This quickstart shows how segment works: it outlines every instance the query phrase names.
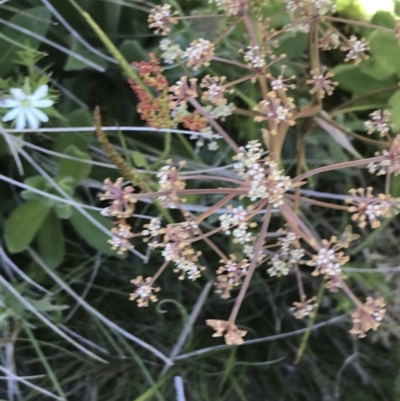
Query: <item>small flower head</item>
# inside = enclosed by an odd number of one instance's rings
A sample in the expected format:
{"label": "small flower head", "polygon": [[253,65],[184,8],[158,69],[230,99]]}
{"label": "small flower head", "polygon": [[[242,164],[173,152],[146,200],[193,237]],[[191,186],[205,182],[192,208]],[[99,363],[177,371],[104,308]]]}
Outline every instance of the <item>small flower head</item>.
{"label": "small flower head", "polygon": [[171,64],[177,60],[182,55],[183,51],[179,45],[177,44],[172,44],[172,40],[165,38],[160,41],[160,49],[164,51],[161,55],[161,56],[166,64]]}
{"label": "small flower head", "polygon": [[198,70],[200,67],[204,66],[206,67],[210,65],[210,62],[215,52],[215,48],[213,43],[203,38],[200,38],[195,40],[191,43],[190,47],[185,50],[181,58],[187,58],[186,62],[188,67],[193,67],[194,70]]}
{"label": "small flower head", "polygon": [[228,90],[223,87],[226,78],[225,76],[219,77],[211,77],[210,75],[206,75],[200,84],[200,88],[205,88],[208,90],[204,92],[203,91],[202,100],[210,102],[216,106],[227,103],[227,99],[224,97],[225,93],[232,93],[234,90]]}
{"label": "small flower head", "polygon": [[284,72],[286,68],[286,66],[282,66],[281,68],[281,72],[277,77],[273,77],[271,74],[267,74],[267,78],[269,79],[272,90],[273,91],[277,91],[281,90],[286,91],[289,89],[293,89],[297,86],[294,84],[290,84],[287,82],[297,78],[293,75],[287,78],[284,78]]}
{"label": "small flower head", "polygon": [[301,319],[308,316],[312,316],[313,313],[316,307],[315,301],[316,299],[317,298],[313,297],[307,300],[306,296],[304,294],[300,302],[295,302],[293,303],[293,307],[290,309],[292,310],[294,315],[297,319]]}
{"label": "small flower head", "polygon": [[290,270],[295,263],[301,263],[301,260],[305,254],[304,249],[302,249],[299,241],[299,237],[293,232],[284,230],[279,231],[286,234],[279,239],[276,245],[280,247],[268,263],[272,266],[266,270],[271,277],[275,276],[280,277],[289,274]]}
{"label": "small flower head", "polygon": [[[368,170],[371,174],[382,175],[389,173],[396,175],[396,176],[400,174],[400,135],[397,135],[393,140],[389,151],[384,150],[381,155],[385,157],[382,161],[370,163],[368,166]],[[380,156],[379,152],[377,152],[375,156]]]}
{"label": "small flower head", "polygon": [[359,236],[352,233],[351,226],[347,226],[339,240],[336,236],[332,236],[330,240],[322,240],[322,245],[319,250],[317,255],[313,256],[312,260],[308,261],[306,265],[316,267],[312,275],[316,276],[320,275],[324,275],[327,280],[326,287],[335,293],[342,285],[343,280],[345,277],[341,268],[349,259],[341,249],[349,248],[350,242],[358,238]]}
{"label": "small flower head", "polygon": [[350,204],[348,211],[353,214],[351,219],[358,222],[359,227],[364,228],[369,223],[373,229],[381,225],[380,219],[388,218],[392,217],[399,212],[399,203],[396,199],[392,199],[390,195],[380,194],[376,197],[372,196],[373,187],[369,187],[365,190],[364,188],[352,189],[349,191],[353,198],[346,199],[346,203]]}
{"label": "small flower head", "polygon": [[162,5],[158,5],[151,10],[148,18],[149,28],[155,28],[155,34],[167,35],[170,31],[169,24],[175,24],[179,21],[176,18],[177,12],[171,13],[171,6],[167,4]]}
{"label": "small flower head", "polygon": [[340,37],[338,33],[331,31],[333,30],[328,30],[320,40],[319,45],[319,46],[322,50],[326,51],[339,48],[340,44]]}
{"label": "small flower head", "polygon": [[259,199],[268,199],[270,204],[274,207],[278,207],[283,204],[283,199],[284,193],[292,187],[292,182],[290,177],[286,176],[283,171],[278,169],[278,164],[269,157],[261,158],[261,144],[257,141],[250,141],[246,148],[241,148],[240,152],[232,158],[237,161],[234,166],[235,170],[245,178],[249,185],[249,190],[248,195],[252,201]]}
{"label": "small flower head", "polygon": [[131,280],[131,283],[135,285],[138,288],[134,292],[130,294],[130,300],[136,300],[139,307],[147,307],[149,304],[149,302],[155,302],[158,300],[156,295],[153,293],[160,291],[159,287],[153,287],[153,281],[152,277],[148,277],[144,280],[142,276],[140,276]]}
{"label": "small flower head", "polygon": [[101,213],[104,215],[116,217],[122,219],[129,218],[133,213],[134,209],[133,204],[136,203],[136,199],[132,193],[135,189],[131,186],[127,186],[123,188],[123,178],[118,178],[114,184],[109,178],[104,180],[104,185],[103,187],[104,193],[99,195],[100,200],[107,200],[111,202],[110,206],[109,206]]}
{"label": "small flower head", "polygon": [[12,97],[7,97],[0,102],[0,108],[8,108],[12,109],[3,116],[2,121],[5,122],[15,120],[17,130],[22,130],[26,128],[27,123],[31,129],[37,129],[41,122],[48,122],[49,118],[44,112],[39,109],[43,108],[47,108],[53,105],[53,100],[46,98],[48,93],[48,85],[42,85],[36,89],[33,94],[27,93],[22,89],[18,88],[11,88],[10,93]]}
{"label": "small flower head", "polygon": [[272,91],[268,93],[267,99],[260,101],[258,105],[252,109],[260,114],[253,119],[257,122],[267,121],[271,123],[270,131],[274,136],[277,132],[277,128],[280,123],[285,123],[289,125],[294,125],[293,115],[292,111],[295,107],[294,103],[292,98],[287,98],[284,100],[277,96],[276,92]]}
{"label": "small flower head", "polygon": [[111,231],[113,233],[113,237],[107,242],[112,245],[112,249],[117,251],[118,254],[124,254],[128,250],[132,249],[133,245],[128,240],[134,236],[131,231],[131,226],[124,222],[122,222],[118,224],[118,226],[113,228]]}
{"label": "small flower head", "polygon": [[352,314],[353,327],[349,332],[356,335],[360,338],[364,338],[369,330],[376,330],[379,326],[386,312],[385,303],[382,297],[375,299],[368,297],[365,303],[354,312]]}
{"label": "small flower head", "polygon": [[248,0],[209,0],[209,3],[215,3],[217,7],[221,9],[223,12],[227,14],[227,16],[232,16],[241,15],[248,7]]}
{"label": "small flower head", "polygon": [[197,80],[196,78],[192,78],[188,79],[185,75],[179,81],[177,81],[175,85],[171,86],[169,90],[172,94],[169,97],[170,102],[169,107],[173,109],[179,106],[186,105],[189,99],[198,97],[196,84]]}
{"label": "small flower head", "polygon": [[366,121],[364,124],[366,130],[369,135],[377,131],[382,137],[386,135],[390,132],[391,125],[389,121],[391,115],[390,111],[386,110],[377,110],[370,114],[371,120]]}
{"label": "small flower head", "polygon": [[342,46],[341,49],[343,51],[347,51],[347,53],[344,61],[347,62],[353,60],[355,64],[359,64],[360,62],[369,58],[369,56],[365,53],[371,49],[368,43],[364,38],[360,39],[353,35],[350,38],[347,46]]}
{"label": "small flower head", "polygon": [[159,179],[159,187],[158,192],[168,192],[158,197],[158,199],[167,207],[172,208],[176,208],[180,202],[184,202],[185,200],[178,197],[177,191],[183,190],[187,184],[185,182],[180,180],[179,172],[181,167],[186,163],[180,162],[178,167],[174,166],[171,160],[167,160],[167,165],[166,165],[160,169],[157,175]]}
{"label": "small flower head", "polygon": [[225,275],[227,278],[229,283],[234,287],[241,285],[243,277],[247,274],[247,270],[249,266],[249,261],[246,259],[242,259],[241,261],[237,261],[236,256],[232,254],[229,260],[226,261],[222,260],[220,261],[224,263],[224,265],[220,266],[216,273],[219,275]]}
{"label": "small flower head", "polygon": [[266,66],[265,53],[261,50],[259,46],[247,46],[247,50],[246,51],[242,50],[240,50],[240,52],[244,53],[244,60],[247,64],[248,66],[257,70],[261,70],[262,68]]}
{"label": "small flower head", "polygon": [[338,82],[334,82],[330,80],[335,74],[326,71],[326,67],[323,67],[322,70],[318,69],[311,70],[312,79],[307,80],[306,83],[313,86],[312,87],[309,92],[312,94],[316,94],[319,99],[323,99],[326,95],[331,96],[335,88],[338,84]]}
{"label": "small flower head", "polygon": [[161,220],[158,218],[152,218],[149,223],[143,226],[144,230],[142,230],[142,236],[144,237],[143,241],[148,243],[149,250],[150,249],[154,249],[160,246],[159,240],[160,236],[160,235],[164,233],[164,229],[161,228]]}
{"label": "small flower head", "polygon": [[225,341],[227,345],[239,345],[244,342],[243,338],[247,333],[247,331],[239,330],[235,324],[228,321],[219,320],[211,319],[206,320],[206,324],[216,331],[213,335],[213,337],[220,337],[224,335]]}

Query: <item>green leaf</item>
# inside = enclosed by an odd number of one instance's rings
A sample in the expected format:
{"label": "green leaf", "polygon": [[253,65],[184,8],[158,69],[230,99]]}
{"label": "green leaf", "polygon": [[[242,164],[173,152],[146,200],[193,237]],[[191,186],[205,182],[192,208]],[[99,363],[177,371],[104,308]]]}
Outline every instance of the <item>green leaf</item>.
{"label": "green leaf", "polygon": [[387,59],[374,56],[360,64],[360,71],[364,74],[370,77],[379,81],[385,80],[389,79],[392,75],[396,74],[396,69],[394,65]]}
{"label": "green leaf", "polygon": [[58,202],[55,206],[54,209],[54,210],[56,214],[59,219],[69,219],[72,215],[72,207],[70,204]]}
{"label": "green leaf", "polygon": [[136,40],[126,39],[122,44],[119,50],[120,50],[121,54],[126,58],[129,62],[136,61],[148,60],[149,57],[147,53],[143,48],[141,44]]}
{"label": "green leaf", "polygon": [[393,198],[399,198],[400,196],[400,175],[398,175],[396,176],[392,174],[391,176],[390,189],[390,193]]}
{"label": "green leaf", "polygon": [[393,13],[386,11],[377,11],[374,15],[371,20],[371,24],[379,25],[385,27],[392,29],[394,29],[395,25],[395,19],[393,15]]}
{"label": "green leaf", "polygon": [[43,202],[36,200],[31,200],[21,205],[14,211],[6,222],[4,230],[4,240],[10,253],[17,253],[23,251],[31,242],[39,230],[50,211],[50,209],[43,204]]}
{"label": "green leaf", "polygon": [[[389,79],[381,80],[374,79],[362,72],[360,65],[341,64],[331,70],[335,75],[335,81],[339,81],[339,87],[350,92],[355,96],[359,96],[374,91],[396,84],[396,79],[393,77]],[[368,99],[368,102],[376,102],[381,100],[381,97],[376,96]]]}
{"label": "green leaf", "polygon": [[[67,132],[58,134],[57,139],[53,148],[54,151],[61,153],[70,145],[74,145],[82,151],[86,151],[89,145],[93,138],[94,132],[94,128],[93,131],[87,132]],[[65,126],[73,127],[91,127],[93,123],[92,115],[88,111],[83,109],[80,109],[70,113],[67,117],[69,124]]]}
{"label": "green leaf", "polygon": [[394,126],[394,130],[397,132],[400,128],[400,91],[396,91],[391,97],[388,103],[390,107],[391,105],[391,112],[390,121]]}
{"label": "green leaf", "polygon": [[65,245],[62,227],[61,223],[54,211],[51,211],[40,228],[37,235],[38,247],[42,257],[46,264],[52,268],[56,268],[63,262],[65,255]]}
{"label": "green leaf", "polygon": [[[46,36],[49,26],[51,18],[51,15],[49,11],[46,7],[36,7],[28,10],[23,13],[19,13],[10,19],[10,22],[39,35]],[[10,43],[0,38],[0,76],[5,77],[13,70],[16,57],[16,52],[20,49],[16,46],[10,45]],[[8,37],[12,40],[19,43],[23,43],[32,48],[36,48],[40,45],[40,41],[24,34],[10,27],[5,27],[2,31],[3,35]]]}
{"label": "green leaf", "polygon": [[[97,228],[89,221],[78,211],[75,208],[70,219],[71,224],[84,241],[86,241],[88,244],[102,253],[114,256],[120,256],[116,252],[112,250],[110,245],[107,241],[111,238]],[[106,229],[111,230],[112,226],[113,226],[111,220],[99,214],[99,212],[88,210],[85,211],[89,214],[106,228]]]}
{"label": "green leaf", "polygon": [[[105,68],[107,64],[106,60],[98,55],[94,54],[80,43],[75,37],[71,37],[71,43],[70,47],[71,51],[80,55],[91,61],[96,64],[100,67]],[[66,64],[63,69],[67,71],[76,70],[80,70],[89,68],[87,64],[75,58],[75,57],[70,56],[67,60]]]}
{"label": "green leaf", "polygon": [[[59,175],[67,177],[72,177],[76,184],[80,182],[90,174],[92,166],[91,164],[69,159],[63,158],[60,163]],[[90,161],[91,157],[74,145],[69,145],[64,151],[63,153],[69,156],[83,160]]]}
{"label": "green leaf", "polygon": [[383,31],[379,30],[374,30],[369,36],[369,40],[371,48],[371,54],[378,58],[387,63],[391,63],[396,72],[400,75],[400,47],[395,36],[392,32]]}
{"label": "green leaf", "polygon": [[143,167],[148,167],[148,164],[145,158],[141,152],[135,151],[132,154],[132,159],[136,167],[140,168]]}

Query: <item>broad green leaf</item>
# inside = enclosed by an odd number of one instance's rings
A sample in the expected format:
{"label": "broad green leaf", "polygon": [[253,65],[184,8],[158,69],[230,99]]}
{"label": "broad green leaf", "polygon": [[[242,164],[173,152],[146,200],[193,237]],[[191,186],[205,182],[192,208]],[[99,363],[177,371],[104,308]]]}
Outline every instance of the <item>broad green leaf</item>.
{"label": "broad green leaf", "polygon": [[400,91],[396,91],[391,97],[389,100],[389,106],[391,106],[391,115],[390,120],[393,125],[394,123],[394,129],[397,133],[398,132],[400,128]]}
{"label": "broad green leaf", "polygon": [[274,52],[277,55],[285,54],[291,59],[299,57],[307,50],[307,34],[301,32],[294,35],[293,33],[286,33],[282,34],[282,39],[278,47]]}
{"label": "broad green leaf", "polygon": [[371,58],[367,60],[360,64],[360,71],[364,74],[370,77],[379,81],[385,80],[389,79],[392,75],[396,74],[396,69],[394,65],[386,58],[375,57],[371,57]]}
{"label": "broad green leaf", "polygon": [[[107,63],[105,59],[93,53],[81,44],[78,40],[71,36],[71,43],[70,48],[73,52],[78,54],[82,56],[103,68],[106,68]],[[75,57],[70,56],[67,60],[66,64],[63,69],[67,71],[76,70],[80,70],[90,68],[87,64],[75,58]]]}
{"label": "broad green leaf", "polygon": [[[36,7],[27,10],[23,13],[19,13],[10,19],[10,22],[39,35],[46,36],[49,27],[51,16],[49,10],[45,7]],[[16,46],[11,45],[10,43],[0,38],[0,76],[5,77],[11,72],[15,65],[16,53],[20,49]],[[40,46],[40,41],[24,34],[10,27],[6,27],[2,30],[2,34],[8,37],[15,42],[23,43],[33,48]]]}
{"label": "broad green leaf", "polygon": [[[93,131],[85,132],[78,132],[74,131],[63,133],[58,134],[54,145],[53,150],[60,153],[63,153],[64,149],[70,145],[74,145],[82,151],[86,151],[88,146],[92,140],[94,133],[94,128]],[[83,109],[79,109],[71,113],[67,116],[69,123],[68,127],[93,127],[93,120],[92,116],[88,111]]]}
{"label": "broad green leaf", "polygon": [[400,196],[400,175],[394,176],[392,173],[391,177],[390,186],[390,192],[391,196],[395,198],[399,198]]}
{"label": "broad green leaf", "polygon": [[135,40],[127,39],[122,44],[119,50],[120,50],[121,54],[126,58],[129,62],[136,61],[148,60],[149,57],[147,53],[139,42]]}
{"label": "broad green leaf", "polygon": [[[72,225],[81,238],[91,246],[101,252],[109,255],[118,256],[116,252],[112,250],[110,244],[107,242],[110,238],[98,228],[89,221],[78,211],[74,208],[70,221]],[[111,220],[103,216],[98,212],[86,210],[89,214],[106,228],[106,229],[111,230],[112,226],[113,226]]]}
{"label": "broad green leaf", "polygon": [[[341,64],[331,70],[335,75],[335,81],[339,81],[339,87],[352,93],[353,95],[358,96],[365,94],[396,84],[396,79],[393,77],[389,79],[379,81],[361,72],[361,66],[359,65],[355,66],[350,64]],[[376,96],[368,99],[367,100],[374,103],[381,100],[381,96]]]}
{"label": "broad green leaf", "polygon": [[376,57],[382,60],[392,64],[398,74],[400,74],[400,47],[394,34],[390,32],[378,30],[374,30],[369,36],[369,40],[371,48],[371,54]]}
{"label": "broad green leaf", "polygon": [[54,211],[59,219],[68,219],[71,217],[72,213],[72,207],[70,204],[58,202],[55,206],[54,209]]}
{"label": "broad green leaf", "polygon": [[38,247],[42,257],[45,262],[49,267],[54,268],[58,267],[64,259],[65,255],[65,244],[61,222],[56,214],[52,211],[51,211],[40,228],[37,235]]}
{"label": "broad green leaf", "polygon": [[50,209],[43,204],[43,202],[36,200],[31,200],[21,205],[14,211],[6,222],[4,230],[4,240],[10,253],[17,253],[23,251],[31,242],[39,230],[50,211]]}
{"label": "broad green leaf", "polygon": [[[63,158],[60,163],[59,175],[66,177],[72,177],[76,184],[80,182],[90,174],[92,166],[91,164],[74,160]],[[69,156],[83,160],[90,161],[91,157],[86,153],[80,150],[77,146],[73,145],[69,145],[64,151],[63,153]]]}
{"label": "broad green leaf", "polygon": [[383,26],[388,28],[393,29],[395,25],[395,19],[393,13],[386,11],[377,11],[372,18],[371,21],[372,24]]}

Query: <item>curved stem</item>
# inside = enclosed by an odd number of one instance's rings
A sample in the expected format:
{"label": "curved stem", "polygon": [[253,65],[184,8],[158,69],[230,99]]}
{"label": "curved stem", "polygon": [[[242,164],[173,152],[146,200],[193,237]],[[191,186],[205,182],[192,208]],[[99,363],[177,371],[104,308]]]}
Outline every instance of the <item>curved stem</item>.
{"label": "curved stem", "polygon": [[239,293],[232,310],[228,321],[233,324],[235,321],[241,305],[243,301],[253,275],[256,267],[258,258],[266,233],[268,229],[271,217],[272,206],[268,204],[268,206],[264,219],[259,235],[254,247],[254,254],[244,281],[242,285]]}
{"label": "curved stem", "polygon": [[383,161],[387,156],[379,156],[355,161],[338,163],[333,165],[320,167],[309,171],[298,176],[291,180],[294,183],[304,180],[304,179],[317,174],[325,172],[332,171],[340,169],[348,168],[365,165],[370,163]]}

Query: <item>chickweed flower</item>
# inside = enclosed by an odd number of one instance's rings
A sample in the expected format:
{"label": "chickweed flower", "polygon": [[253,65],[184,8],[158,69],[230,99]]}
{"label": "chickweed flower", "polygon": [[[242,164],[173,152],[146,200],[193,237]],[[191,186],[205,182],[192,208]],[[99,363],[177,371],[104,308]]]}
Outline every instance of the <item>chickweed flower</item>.
{"label": "chickweed flower", "polygon": [[18,130],[22,130],[26,127],[27,123],[31,129],[37,129],[41,122],[49,122],[49,117],[40,109],[50,107],[54,104],[53,100],[46,98],[48,94],[49,89],[47,85],[41,85],[35,90],[33,94],[26,93],[22,88],[11,88],[10,93],[13,97],[6,98],[0,103],[0,107],[12,109],[3,116],[2,121],[5,122],[15,120],[16,128]]}

